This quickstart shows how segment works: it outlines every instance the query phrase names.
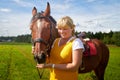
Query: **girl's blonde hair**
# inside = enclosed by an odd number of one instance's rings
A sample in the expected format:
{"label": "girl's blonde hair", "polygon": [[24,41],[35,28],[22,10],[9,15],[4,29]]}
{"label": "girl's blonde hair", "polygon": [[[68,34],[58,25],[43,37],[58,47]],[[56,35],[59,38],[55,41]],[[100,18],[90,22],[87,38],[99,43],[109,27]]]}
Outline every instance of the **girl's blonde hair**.
{"label": "girl's blonde hair", "polygon": [[73,35],[75,31],[74,30],[75,26],[72,19],[68,16],[66,16],[61,18],[57,21],[57,25],[56,28],[69,28],[69,26],[72,30],[73,28]]}

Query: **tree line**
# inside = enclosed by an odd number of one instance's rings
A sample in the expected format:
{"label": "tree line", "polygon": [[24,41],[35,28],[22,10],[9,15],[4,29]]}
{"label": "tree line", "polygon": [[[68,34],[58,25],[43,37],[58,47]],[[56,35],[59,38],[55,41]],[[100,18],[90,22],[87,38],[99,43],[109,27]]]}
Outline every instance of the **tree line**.
{"label": "tree line", "polygon": [[[120,31],[113,31],[115,32],[111,31],[109,33],[105,33],[104,31],[104,33],[100,32],[92,33],[94,32],[86,32],[86,35],[88,38],[95,39],[95,38],[100,40],[106,44],[110,44],[120,46]],[[31,43],[31,35],[30,34],[27,34],[23,35],[19,35],[15,37],[8,37],[10,36],[6,37],[2,36],[0,38],[0,42],[7,42],[5,41],[10,42],[22,42]],[[81,32],[75,32],[76,35]]]}

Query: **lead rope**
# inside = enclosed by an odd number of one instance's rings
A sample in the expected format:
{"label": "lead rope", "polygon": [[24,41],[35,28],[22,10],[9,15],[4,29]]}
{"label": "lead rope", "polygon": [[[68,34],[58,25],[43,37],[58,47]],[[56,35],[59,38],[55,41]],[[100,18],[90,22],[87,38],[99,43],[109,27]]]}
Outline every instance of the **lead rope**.
{"label": "lead rope", "polygon": [[[44,70],[40,73],[39,69],[40,68],[36,67],[39,77],[41,80]],[[34,59],[36,63],[37,66],[37,61],[34,55]]]}
{"label": "lead rope", "polygon": [[[36,67],[40,80],[43,74],[43,71],[41,75],[40,72],[38,68],[39,67]],[[33,57],[36,64],[37,66],[37,60],[35,56],[36,56],[35,54],[34,57]],[[32,45],[33,46],[35,46],[33,40],[34,39],[31,39]]]}
{"label": "lead rope", "polygon": [[[41,79],[43,75],[44,71],[44,68],[40,74],[40,72],[38,67],[36,67],[40,80]],[[37,60],[36,55],[34,55],[34,59],[37,66]],[[48,50],[47,48],[45,51],[45,54]],[[49,48],[49,45],[48,46]]]}
{"label": "lead rope", "polygon": [[[41,80],[44,70],[40,73],[39,69],[40,68],[36,67],[39,77]],[[52,39],[53,39],[52,34],[52,26],[50,26],[50,39],[49,41],[51,42]],[[32,46],[36,46],[35,45],[33,41],[33,39],[31,39],[32,43]],[[34,59],[36,63],[37,66],[37,60],[34,55]],[[50,45],[53,45],[50,43],[49,47],[49,49],[51,49]],[[50,18],[48,16],[48,18],[50,21],[51,22],[52,22]],[[54,25],[56,24],[54,23],[53,23]],[[51,36],[52,38],[51,40]],[[48,49],[48,51],[49,51],[49,50]],[[49,55],[50,57],[50,54]]]}

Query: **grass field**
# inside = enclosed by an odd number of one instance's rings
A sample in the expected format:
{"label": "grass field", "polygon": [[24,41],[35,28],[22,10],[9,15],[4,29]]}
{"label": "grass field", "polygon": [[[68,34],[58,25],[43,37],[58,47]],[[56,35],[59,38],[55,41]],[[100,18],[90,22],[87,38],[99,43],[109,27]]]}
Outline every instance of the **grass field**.
{"label": "grass field", "polygon": [[[49,71],[47,69],[43,70],[44,69],[40,70],[40,73],[44,72],[43,73],[42,78],[40,79],[36,68],[35,66],[36,64],[34,61],[33,57],[31,53],[31,44],[17,43],[11,44],[13,43],[0,43],[0,80],[45,80],[49,80]],[[119,61],[120,57],[120,47],[113,46],[109,46],[110,54],[109,64],[108,64],[105,75],[105,80],[120,80],[120,59]],[[94,80],[95,74],[94,76],[94,72],[89,72],[91,73],[81,74],[79,76],[79,80]]]}

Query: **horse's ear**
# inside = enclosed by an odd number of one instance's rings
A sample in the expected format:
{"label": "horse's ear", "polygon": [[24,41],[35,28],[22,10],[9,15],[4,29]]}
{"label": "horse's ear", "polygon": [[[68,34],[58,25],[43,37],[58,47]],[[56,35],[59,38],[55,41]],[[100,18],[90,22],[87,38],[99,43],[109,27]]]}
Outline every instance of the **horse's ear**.
{"label": "horse's ear", "polygon": [[50,16],[50,5],[48,1],[47,3],[47,7],[43,15],[46,16]]}
{"label": "horse's ear", "polygon": [[37,14],[37,10],[35,6],[32,11],[32,14],[33,16]]}

